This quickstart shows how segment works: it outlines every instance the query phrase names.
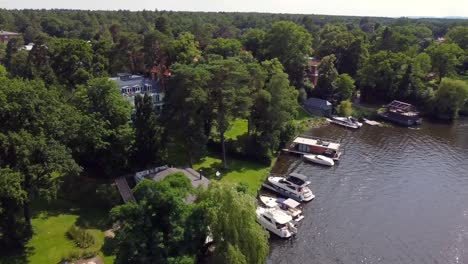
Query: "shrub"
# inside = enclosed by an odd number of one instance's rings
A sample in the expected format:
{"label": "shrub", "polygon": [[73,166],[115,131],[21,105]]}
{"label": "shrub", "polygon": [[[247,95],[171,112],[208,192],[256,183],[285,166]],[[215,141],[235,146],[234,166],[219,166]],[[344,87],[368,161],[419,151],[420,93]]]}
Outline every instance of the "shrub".
{"label": "shrub", "polygon": [[101,206],[111,208],[119,204],[121,198],[116,186],[108,184],[102,184],[96,188],[96,198],[94,202]]}
{"label": "shrub", "polygon": [[98,252],[94,251],[90,251],[86,250],[84,251],[76,250],[70,252],[64,256],[62,258],[62,262],[67,261],[75,261],[81,259],[88,259],[96,256]]}
{"label": "shrub", "polygon": [[353,110],[351,101],[347,100],[345,100],[340,103],[337,108],[337,112],[341,115],[347,117],[352,115],[353,114]]}
{"label": "shrub", "polygon": [[90,233],[84,229],[78,227],[74,225],[67,231],[67,235],[70,239],[74,241],[77,246],[84,249],[84,248],[88,248],[96,244],[96,242],[94,236]]}

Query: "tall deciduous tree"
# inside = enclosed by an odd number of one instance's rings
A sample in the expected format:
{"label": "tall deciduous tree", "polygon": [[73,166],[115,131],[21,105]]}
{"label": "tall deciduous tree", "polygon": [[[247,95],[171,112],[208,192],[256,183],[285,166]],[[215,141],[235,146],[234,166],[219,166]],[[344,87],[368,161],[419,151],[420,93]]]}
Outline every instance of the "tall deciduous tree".
{"label": "tall deciduous tree", "polygon": [[403,77],[407,71],[408,66],[412,63],[410,58],[403,54],[384,51],[382,51],[376,54],[372,55],[359,71],[358,75],[361,91],[361,98],[365,101],[386,101],[395,99],[398,93],[399,86]]}
{"label": "tall deciduous tree", "polygon": [[281,21],[273,24],[265,39],[266,57],[270,59],[277,58],[283,65],[287,74],[288,74],[292,84],[297,87],[302,86],[304,71],[308,56],[311,54],[312,38],[311,34],[303,27],[298,25],[293,22]]}
{"label": "tall deciduous tree", "polygon": [[199,201],[206,209],[207,219],[207,223],[210,228],[215,248],[215,256],[221,259],[221,263],[234,264],[245,263],[260,264],[265,263],[269,251],[268,240],[268,233],[257,223],[255,214],[256,204],[252,196],[237,191],[234,186],[218,184],[214,183],[204,192],[199,196]]}
{"label": "tall deciduous tree", "polygon": [[352,77],[347,74],[340,74],[337,79],[336,84],[337,89],[336,92],[335,98],[339,101],[348,100],[354,95],[356,89],[355,84],[355,82]]}
{"label": "tall deciduous tree", "polygon": [[40,36],[35,40],[35,44],[31,51],[29,52],[28,59],[29,66],[31,67],[31,74],[33,78],[38,78],[43,79],[45,83],[50,84],[54,83],[56,81],[56,77],[51,65],[52,64],[51,55],[49,54],[46,37]]}
{"label": "tall deciduous tree", "polygon": [[133,131],[130,125],[131,106],[128,101],[122,97],[116,83],[106,78],[91,79],[86,85],[79,86],[74,93],[72,98],[72,102],[81,112],[84,116],[80,124],[83,137],[74,142],[74,153],[82,166],[95,172],[104,174],[104,176],[111,176],[125,168],[128,164],[128,156],[132,140]]}
{"label": "tall deciduous tree", "polygon": [[[31,220],[30,203],[35,197],[50,198],[55,196],[62,176],[74,176],[81,170],[72,158],[70,150],[67,146],[70,142],[71,135],[75,134],[70,122],[73,118],[74,109],[64,104],[59,94],[53,89],[47,89],[42,82],[38,81],[11,80],[1,75],[0,84],[0,135],[0,168],[8,168],[11,172],[2,171],[6,177],[20,177],[20,179],[10,179],[14,185],[21,183],[21,198],[8,202],[8,211],[17,212],[14,206],[19,206],[23,213],[21,219],[13,215],[8,225],[17,225],[18,230],[31,230]],[[17,239],[22,239],[18,234]],[[11,198],[9,194],[3,194]]]}
{"label": "tall deciduous tree", "polygon": [[441,82],[437,91],[435,95],[435,99],[433,104],[433,108],[434,114],[440,118],[447,119],[452,119],[457,118],[460,110],[462,110],[468,99],[468,85],[465,81],[444,78]]}
{"label": "tall deciduous tree", "polygon": [[335,62],[336,58],[334,55],[330,55],[323,58],[319,67],[319,76],[317,84],[314,91],[315,95],[321,98],[329,100],[333,99],[337,88],[337,84],[338,72],[335,67]]}
{"label": "tall deciduous tree", "polygon": [[202,249],[207,233],[207,228],[202,218],[198,218],[193,208],[183,201],[192,187],[190,181],[185,175],[178,173],[166,177],[163,181],[157,182],[144,180],[133,190],[138,202],[121,205],[111,210],[111,217],[114,222],[120,222],[120,227],[116,233],[117,254],[116,263],[152,263],[171,264],[182,263],[186,264],[195,263],[195,255]]}
{"label": "tall deciduous tree", "polygon": [[145,168],[156,163],[161,160],[160,154],[161,154],[160,150],[162,131],[155,110],[152,100],[152,97],[148,95],[144,95],[144,97],[138,95],[135,99],[135,105],[134,128],[135,132],[134,155],[134,164],[139,168]]}
{"label": "tall deciduous tree", "polygon": [[67,84],[70,88],[74,88],[77,85],[84,84],[94,76],[93,67],[93,51],[91,45],[85,41],[76,39],[56,39],[47,46],[51,55],[51,65],[60,83]]}
{"label": "tall deciduous tree", "polygon": [[453,28],[452,28],[447,32],[446,37],[451,41],[454,43],[458,44],[462,49],[467,50],[468,50],[468,26],[458,26]]}
{"label": "tall deciduous tree", "polygon": [[148,33],[144,35],[143,48],[145,53],[145,57],[146,71],[149,71],[153,65],[166,65],[168,62],[170,50],[172,49],[172,38],[158,31],[153,31]]}
{"label": "tall deciduous tree", "polygon": [[254,151],[256,155],[266,157],[278,148],[281,141],[281,135],[285,130],[288,123],[293,119],[296,114],[296,110],[298,106],[297,101],[298,92],[294,87],[290,85],[287,75],[283,70],[281,63],[276,59],[262,62],[263,70],[266,72],[264,86],[253,95],[254,103],[251,109],[249,119],[249,125],[251,132],[249,134],[253,140],[253,145],[247,150],[250,152]]}
{"label": "tall deciduous tree", "polygon": [[195,40],[195,36],[187,32],[183,32],[185,33],[180,34],[173,44],[173,48],[172,53],[173,53],[174,61],[184,64],[190,64],[198,60],[201,55],[201,51],[199,49],[199,43]]}
{"label": "tall deciduous tree", "polygon": [[172,88],[167,91],[165,108],[163,110],[163,117],[168,137],[172,137],[186,152],[189,159],[190,165],[193,165],[195,159],[203,153],[206,147],[207,139],[205,132],[205,128],[204,111],[208,111],[208,86],[211,76],[204,65],[193,65],[175,64],[172,68],[173,76],[170,81],[170,86]]}
{"label": "tall deciduous tree", "polygon": [[443,43],[439,44],[434,44],[427,48],[426,52],[428,53],[431,58],[433,70],[438,74],[440,81],[444,77],[448,77],[454,74],[457,66],[461,65],[461,58],[464,52],[457,44],[453,43]]}
{"label": "tall deciduous tree", "polygon": [[266,33],[264,30],[260,29],[249,29],[242,35],[241,39],[244,46],[248,51],[251,51],[253,56],[259,60],[262,60],[264,56],[265,50],[265,46],[264,48],[265,42]]}
{"label": "tall deciduous tree", "polygon": [[209,70],[212,76],[209,85],[209,97],[210,102],[209,106],[211,109],[216,128],[220,136],[220,142],[222,146],[222,154],[224,167],[227,168],[226,152],[225,145],[225,133],[229,127],[229,121],[235,117],[246,117],[249,108],[252,102],[249,96],[248,83],[248,72],[244,64],[235,58],[231,58],[227,59],[210,61],[209,66]]}
{"label": "tall deciduous tree", "polygon": [[217,38],[218,39],[213,39],[211,44],[207,46],[205,53],[210,54],[217,54],[223,56],[224,58],[233,57],[239,55],[242,46],[240,42],[241,41],[239,41],[235,39]]}
{"label": "tall deciduous tree", "polygon": [[341,73],[347,73],[354,77],[359,66],[368,56],[368,52],[364,42],[364,34],[360,31],[349,31],[343,26],[326,25],[320,33],[320,44],[317,50],[318,57],[322,57],[334,54],[336,58],[336,62],[335,62],[337,70]]}
{"label": "tall deciduous tree", "polygon": [[22,247],[25,239],[30,232],[25,224],[23,218],[23,214],[21,210],[23,204],[26,199],[27,195],[23,188],[23,177],[19,172],[15,172],[9,168],[0,168],[0,247],[0,251],[3,255],[7,255],[8,251],[17,249]]}

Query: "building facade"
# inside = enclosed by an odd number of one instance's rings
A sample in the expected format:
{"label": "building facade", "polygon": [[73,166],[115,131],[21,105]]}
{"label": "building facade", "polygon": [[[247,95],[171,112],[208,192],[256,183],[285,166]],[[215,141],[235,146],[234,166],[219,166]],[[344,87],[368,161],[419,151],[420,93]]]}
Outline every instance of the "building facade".
{"label": "building facade", "polygon": [[118,84],[120,92],[131,104],[133,107],[135,104],[135,97],[138,95],[144,96],[146,94],[152,97],[155,110],[160,111],[164,104],[164,91],[160,81],[154,78],[147,78],[143,76],[139,75],[134,75],[125,73],[121,73],[116,77],[109,78]]}
{"label": "building facade", "polygon": [[16,38],[21,36],[21,34],[19,33],[5,31],[1,30],[3,31],[0,31],[0,43],[5,44],[7,44],[11,39]]}

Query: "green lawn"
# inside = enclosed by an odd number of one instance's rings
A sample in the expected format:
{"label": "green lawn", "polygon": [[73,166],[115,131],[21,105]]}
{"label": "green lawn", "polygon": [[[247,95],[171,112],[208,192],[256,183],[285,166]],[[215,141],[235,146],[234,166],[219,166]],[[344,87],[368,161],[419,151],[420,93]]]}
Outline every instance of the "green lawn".
{"label": "green lawn", "polygon": [[327,123],[326,118],[317,116],[312,116],[308,113],[301,107],[300,106],[297,108],[298,114],[294,120],[294,124],[298,127],[299,132],[304,132],[310,129],[310,128],[317,127],[323,125]]}
{"label": "green lawn", "polygon": [[[256,195],[257,191],[266,178],[272,166],[264,166],[257,163],[233,159],[228,157],[228,170],[224,170],[222,164],[222,160],[214,155],[211,154],[205,157],[198,163],[194,165],[194,169],[198,170],[202,169],[204,175],[212,179],[218,179],[215,175],[216,171],[220,171],[221,173],[220,181],[236,184],[242,182],[248,184],[249,188],[249,193]],[[271,164],[275,164],[275,160],[273,160]]]}
{"label": "green lawn", "polygon": [[51,204],[42,203],[35,205],[36,209],[35,215],[32,221],[34,233],[34,235],[27,245],[28,248],[32,249],[31,253],[28,257],[29,263],[57,263],[64,257],[70,253],[81,250],[70,240],[66,236],[67,230],[74,224],[87,230],[96,238],[96,245],[87,249],[89,251],[97,251],[106,263],[113,263],[114,256],[104,257],[101,248],[104,242],[104,231],[108,228],[107,221],[108,213],[104,210],[92,208],[82,208],[75,203],[63,200],[58,200]]}
{"label": "green lawn", "polygon": [[357,118],[366,118],[375,119],[377,116],[377,112],[381,106],[379,105],[366,105],[362,104],[358,105],[354,104],[352,105],[353,111],[353,116]]}
{"label": "green lawn", "polygon": [[26,250],[20,255],[8,258],[4,258],[0,257],[0,263],[4,264],[43,263],[49,263],[56,264],[72,252],[80,251],[73,241],[67,238],[66,233],[71,226],[75,225],[87,230],[95,237],[96,244],[85,251],[97,252],[101,256],[106,264],[114,263],[114,256],[105,256],[101,248],[104,243],[104,231],[110,228],[108,220],[108,215],[109,209],[98,204],[100,198],[95,193],[96,184],[81,180],[81,186],[76,188],[76,193],[80,192],[82,194],[74,200],[59,199],[49,202],[41,200],[35,200],[32,204],[32,217],[33,235],[26,245]]}
{"label": "green lawn", "polygon": [[230,128],[225,133],[225,138],[228,139],[237,139],[237,137],[241,136],[247,133],[248,127],[248,121],[244,119],[234,119],[236,120],[230,122]]}

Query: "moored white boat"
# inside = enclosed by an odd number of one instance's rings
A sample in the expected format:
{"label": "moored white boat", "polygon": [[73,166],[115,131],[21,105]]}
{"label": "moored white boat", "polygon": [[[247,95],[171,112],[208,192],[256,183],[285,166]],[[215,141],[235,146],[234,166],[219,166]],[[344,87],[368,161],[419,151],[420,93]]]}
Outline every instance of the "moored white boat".
{"label": "moored white boat", "polygon": [[334,164],[335,164],[333,159],[326,157],[322,155],[304,155],[303,158],[308,161],[318,164],[328,166],[334,166]]}
{"label": "moored white boat", "polygon": [[257,222],[261,225],[266,229],[282,238],[289,238],[297,234],[297,228],[295,227],[291,216],[278,209],[274,208],[269,208],[257,207],[256,214],[257,218]]}
{"label": "moored white boat", "polygon": [[333,116],[329,121],[332,123],[346,127],[356,129],[360,128],[363,124],[357,120],[357,119],[350,116],[351,117],[345,117]]}
{"label": "moored white boat", "polygon": [[281,177],[268,177],[266,182],[262,186],[266,188],[276,192],[286,197],[291,198],[299,202],[305,202],[310,201],[315,197],[311,190],[310,190],[308,186],[310,182],[306,180],[306,176],[296,173],[290,173],[287,178]]}
{"label": "moored white boat", "polygon": [[277,198],[271,197],[264,195],[260,195],[259,199],[266,207],[271,208],[276,208],[281,210],[287,214],[291,216],[294,221],[297,222],[301,221],[304,217],[302,214],[302,211],[298,208],[300,204],[300,203],[290,198],[286,199],[282,198]]}

